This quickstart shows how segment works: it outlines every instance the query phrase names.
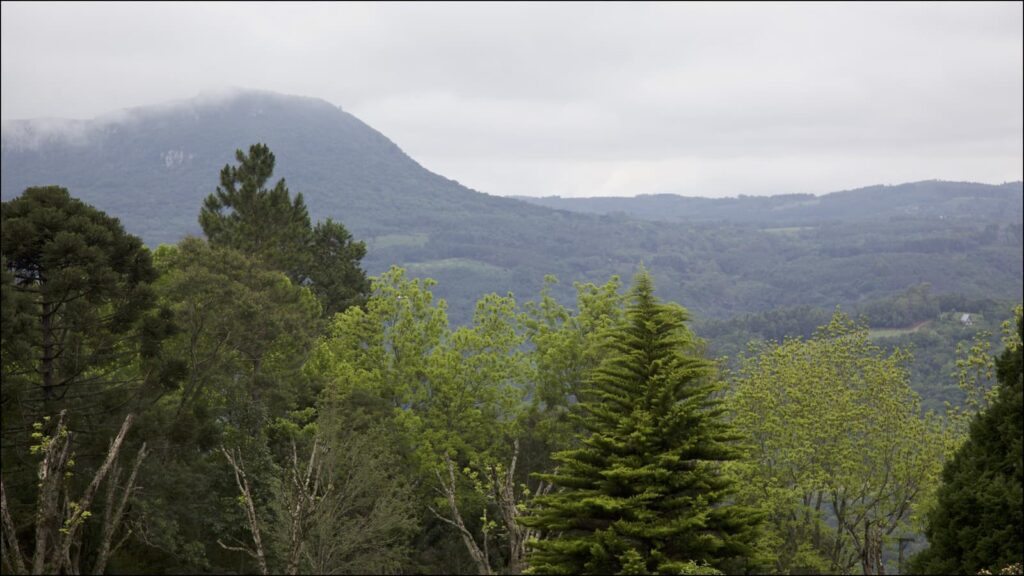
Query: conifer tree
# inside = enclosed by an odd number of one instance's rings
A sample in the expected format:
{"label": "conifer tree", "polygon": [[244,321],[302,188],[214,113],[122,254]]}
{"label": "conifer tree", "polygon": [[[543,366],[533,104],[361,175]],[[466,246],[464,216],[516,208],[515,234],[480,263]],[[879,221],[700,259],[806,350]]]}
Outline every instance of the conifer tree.
{"label": "conifer tree", "polygon": [[326,314],[330,316],[364,300],[369,290],[369,282],[359,264],[367,251],[363,242],[356,242],[341,223],[328,219],[313,227],[301,192],[292,198],[284,179],[279,179],[272,189],[265,186],[273,174],[276,158],[265,144],[253,144],[247,154],[241,150],[236,151],[237,166],[226,165],[220,173],[220,187],[205,199],[199,218],[201,226],[211,245],[232,248],[252,258],[257,258],[271,269],[285,273],[293,282],[310,288],[321,302]]}
{"label": "conifer tree", "polygon": [[642,270],[636,277],[626,321],[609,333],[608,355],[591,376],[576,413],[584,433],[577,448],[555,454],[558,470],[542,477],[555,485],[556,492],[542,498],[523,524],[541,529],[547,537],[533,543],[529,570],[538,573],[681,573],[704,569],[744,570],[757,519],[750,509],[728,505],[732,482],[721,473],[720,464],[741,457],[737,433],[722,419],[723,409],[714,394],[720,388],[711,378],[711,364],[696,355],[697,340],[684,324],[687,312],[678,305],[660,303],[654,296],[651,278]]}
{"label": "conifer tree", "polygon": [[968,439],[944,469],[936,505],[928,515],[926,533],[930,546],[912,560],[912,572],[944,574],[960,573],[975,574],[987,569],[998,574],[1003,568],[1024,562],[1024,505],[1022,501],[1024,466],[1022,443],[1024,420],[1024,379],[1020,341],[1024,336],[1024,329],[1018,307],[1017,320],[1018,339],[1009,345],[997,362],[998,397],[986,411],[979,414],[971,424]]}

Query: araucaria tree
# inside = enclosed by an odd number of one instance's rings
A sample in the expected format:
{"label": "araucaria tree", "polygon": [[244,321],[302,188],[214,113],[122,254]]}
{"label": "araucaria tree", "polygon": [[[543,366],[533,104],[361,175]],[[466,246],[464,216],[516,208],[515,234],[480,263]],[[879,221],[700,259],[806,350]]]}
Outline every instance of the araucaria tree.
{"label": "araucaria tree", "polygon": [[54,416],[59,408],[79,409],[93,414],[108,413],[132,398],[146,377],[156,381],[157,371],[150,374],[128,369],[156,354],[165,319],[153,314],[156,301],[149,284],[157,277],[149,253],[138,238],[126,233],[118,220],[74,198],[63,187],[30,187],[20,196],[0,206],[0,251],[3,263],[3,356],[2,360],[4,435],[5,444],[13,428],[25,431],[34,420],[44,416]]}
{"label": "araucaria tree", "polygon": [[642,270],[636,277],[626,321],[609,332],[607,356],[591,376],[576,409],[583,431],[578,448],[556,453],[557,471],[541,477],[554,484],[556,491],[538,499],[534,510],[520,521],[543,532],[545,537],[533,543],[529,562],[532,573],[644,574],[745,569],[758,518],[750,509],[730,504],[732,482],[722,471],[722,463],[740,458],[739,436],[722,417],[723,410],[715,393],[720,389],[712,377],[712,366],[696,354],[697,340],[684,324],[688,313],[678,305],[661,303],[655,298],[650,277]]}

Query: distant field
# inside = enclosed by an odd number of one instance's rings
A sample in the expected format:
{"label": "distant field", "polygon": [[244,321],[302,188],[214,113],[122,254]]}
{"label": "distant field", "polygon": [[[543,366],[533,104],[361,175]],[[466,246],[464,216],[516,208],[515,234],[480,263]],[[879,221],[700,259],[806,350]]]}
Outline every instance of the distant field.
{"label": "distant field", "polygon": [[869,330],[869,337],[874,338],[881,338],[898,336],[916,332],[930,325],[933,322],[929,320],[921,322],[906,328],[873,328]]}
{"label": "distant field", "polygon": [[421,247],[425,245],[429,239],[429,235],[424,233],[416,234],[390,234],[373,237],[368,242],[371,248],[384,248],[396,246],[404,246]]}
{"label": "distant field", "polygon": [[502,268],[489,264],[475,260],[463,258],[447,258],[445,259],[433,260],[422,262],[410,263],[405,266],[409,272],[410,276],[428,275],[439,270],[460,270],[482,274],[498,274],[505,275],[508,271]]}
{"label": "distant field", "polygon": [[796,234],[803,231],[815,229],[811,226],[793,226],[790,227],[764,228],[760,230],[763,232],[777,234]]}

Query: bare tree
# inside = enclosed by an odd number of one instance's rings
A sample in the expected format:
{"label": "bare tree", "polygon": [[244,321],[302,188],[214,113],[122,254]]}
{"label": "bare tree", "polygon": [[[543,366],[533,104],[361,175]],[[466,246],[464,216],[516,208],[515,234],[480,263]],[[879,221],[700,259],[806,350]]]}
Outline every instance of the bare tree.
{"label": "bare tree", "polygon": [[[488,483],[501,516],[505,524],[508,552],[506,572],[512,574],[520,574],[525,567],[528,540],[538,536],[539,531],[520,524],[517,519],[525,512],[526,499],[531,499],[550,492],[552,485],[546,482],[541,482],[532,496],[527,493],[523,496],[517,496],[515,480],[515,475],[520,448],[518,439],[516,439],[510,465],[506,471],[494,463],[487,468]],[[527,490],[524,485],[523,492]]]}
{"label": "bare tree", "polygon": [[466,547],[478,570],[478,574],[485,575],[493,574],[490,564],[489,554],[487,548],[487,535],[485,530],[482,538],[484,546],[482,550],[474,536],[468,529],[465,524],[458,506],[457,493],[457,482],[454,470],[454,464],[449,455],[445,453],[444,458],[446,474],[442,474],[440,470],[435,470],[439,486],[437,490],[446,500],[449,510],[449,516],[443,515],[432,507],[429,508],[435,517],[457,529]]}
{"label": "bare tree", "polygon": [[[508,468],[493,462],[483,467],[484,483],[476,487],[497,509],[503,523],[507,548],[504,573],[519,574],[526,566],[527,541],[537,536],[538,532],[519,523],[518,519],[525,511],[525,507],[532,498],[549,493],[552,487],[549,483],[542,482],[531,495],[525,486],[517,490],[515,477],[520,449],[518,438],[513,443],[513,450]],[[448,505],[448,515],[443,515],[431,506],[430,511],[439,519],[457,529],[479,573],[485,575],[494,573],[489,548],[491,528],[485,524],[481,529],[479,541],[467,527],[462,517],[457,496],[457,477],[454,463],[446,453],[444,457],[445,472],[435,471],[438,484],[437,492],[444,497]]]}
{"label": "bare tree", "polygon": [[300,466],[296,444],[292,440],[292,461],[287,480],[288,487],[283,494],[285,506],[289,516],[287,574],[294,575],[298,574],[307,535],[312,525],[316,522],[318,510],[333,490],[334,485],[325,481],[325,466],[324,449],[315,438],[305,467]]}
{"label": "bare tree", "polygon": [[253,546],[249,546],[239,542],[237,546],[229,546],[219,539],[217,541],[221,547],[228,550],[244,552],[256,560],[259,566],[261,574],[268,575],[268,571],[265,550],[262,540],[260,525],[252,495],[252,491],[246,475],[240,451],[234,449],[230,451],[221,446],[221,450],[234,472],[236,483],[240,491],[240,496],[253,542]]}
{"label": "bare tree", "polygon": [[[345,428],[321,439],[332,448],[323,452],[322,500],[316,504],[305,538],[303,556],[310,571],[317,574],[397,573],[408,553],[408,540],[415,527],[416,512],[411,485],[396,471],[400,468],[394,454],[388,448],[387,434],[378,429],[359,431]],[[327,425],[321,430],[333,428]]]}
{"label": "bare tree", "polygon": [[[117,461],[133,421],[133,415],[128,415],[110,446],[105,458],[80,498],[74,500],[70,498],[65,480],[70,475],[72,466],[70,460],[73,435],[67,428],[66,411],[61,411],[51,435],[44,435],[42,423],[38,424],[34,436],[41,442],[32,449],[43,455],[38,470],[39,486],[34,522],[34,549],[31,556],[30,571],[26,570],[29,564],[18,542],[15,525],[11,516],[5,492],[0,478],[0,514],[2,521],[5,571],[12,573],[63,573],[78,574],[84,524],[93,514],[90,509],[97,492],[111,470],[117,468]],[[119,473],[115,473],[108,486],[103,518],[103,528],[93,572],[102,573],[110,557],[127,538],[127,533],[115,546],[111,545],[115,535],[123,523],[124,510],[134,491],[138,470],[147,453],[144,443],[136,456],[129,478],[114,508]],[[74,548],[76,552],[73,558],[70,551]]]}

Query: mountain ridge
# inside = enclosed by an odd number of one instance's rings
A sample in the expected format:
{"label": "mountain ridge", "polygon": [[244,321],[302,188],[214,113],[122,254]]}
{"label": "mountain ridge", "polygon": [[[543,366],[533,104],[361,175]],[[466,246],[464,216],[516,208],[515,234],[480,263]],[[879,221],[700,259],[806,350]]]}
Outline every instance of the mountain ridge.
{"label": "mountain ridge", "polygon": [[1021,181],[992,184],[962,181],[925,180],[891,185],[877,185],[820,194],[790,194],[712,198],[666,194],[644,194],[631,197],[568,197],[550,196],[538,197],[514,196],[520,200],[538,205],[584,213],[605,214],[620,212],[624,215],[651,220],[669,222],[726,220],[730,221],[793,224],[827,220],[855,221],[907,217],[984,217],[1012,223],[1020,219],[1024,206]]}
{"label": "mountain ridge", "polygon": [[[914,214],[897,223],[875,217],[828,227],[812,218],[791,230],[774,221],[757,221],[755,207],[743,218],[661,222],[614,213],[584,214],[475,191],[423,167],[386,136],[343,109],[321,99],[242,90],[225,98],[205,97],[154,107],[141,107],[72,125],[76,131],[69,142],[51,136],[61,127],[51,123],[47,138],[33,132],[31,120],[4,122],[0,195],[6,201],[30,186],[56,184],[67,187],[73,195],[122,220],[127,230],[153,246],[200,232],[197,218],[202,199],[216,188],[221,167],[234,161],[234,152],[259,141],[268,145],[278,158],[274,178],[285,178],[292,192],[303,194],[313,219],[333,217],[368,244],[367,271],[376,275],[393,263],[407,267],[411,274],[436,277],[438,294],[453,303],[452,317],[465,320],[472,311],[455,309],[489,291],[534,297],[548,273],[563,279],[555,294],[570,299],[573,281],[603,282],[613,275],[629,277],[641,260],[652,270],[661,296],[679,301],[702,316],[718,317],[806,303],[828,307],[891,295],[926,281],[938,292],[960,292],[982,297],[1019,298],[1022,273],[1020,211],[1001,209],[973,218],[938,219]],[[23,145],[34,137],[36,148]]]}

